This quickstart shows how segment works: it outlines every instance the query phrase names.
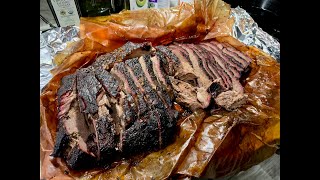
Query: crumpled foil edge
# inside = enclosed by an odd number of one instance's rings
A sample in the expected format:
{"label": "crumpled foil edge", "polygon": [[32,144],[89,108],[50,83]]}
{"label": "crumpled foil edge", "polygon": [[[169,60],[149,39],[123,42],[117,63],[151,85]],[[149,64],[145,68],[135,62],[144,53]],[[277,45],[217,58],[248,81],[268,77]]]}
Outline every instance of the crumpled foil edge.
{"label": "crumpled foil edge", "polygon": [[237,39],[243,43],[250,46],[254,46],[262,50],[266,53],[270,55],[274,58],[279,62],[280,62],[280,43],[273,37],[261,29],[258,25],[248,13],[243,9],[238,6],[239,7],[233,8],[232,7],[231,13],[231,17],[235,17],[235,22],[233,26],[233,30],[232,35]]}
{"label": "crumpled foil edge", "polygon": [[40,90],[51,80],[52,76],[50,72],[56,65],[53,61],[53,59],[56,54],[56,53],[61,51],[67,47],[67,43],[76,41],[80,40],[79,35],[79,27],[75,26],[70,26],[66,27],[62,27],[54,28],[43,33],[40,32]]}

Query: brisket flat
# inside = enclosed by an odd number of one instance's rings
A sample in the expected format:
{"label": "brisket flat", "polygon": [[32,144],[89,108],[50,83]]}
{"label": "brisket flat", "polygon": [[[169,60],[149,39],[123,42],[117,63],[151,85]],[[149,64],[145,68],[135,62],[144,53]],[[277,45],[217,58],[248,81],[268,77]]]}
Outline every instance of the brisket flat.
{"label": "brisket flat", "polygon": [[187,110],[208,109],[211,103],[231,111],[241,106],[246,100],[245,92],[239,80],[243,74],[247,72],[251,59],[241,52],[226,44],[211,41],[197,44],[174,44],[167,46],[157,46],[152,48],[150,43],[135,43],[129,42],[112,52],[99,56],[92,65],[78,70],[73,74],[62,77],[61,85],[57,93],[58,109],[57,119],[59,120],[52,157],[63,158],[70,169],[79,170],[102,167],[107,167],[112,163],[123,158],[129,158],[139,153],[156,151],[169,145],[175,138],[177,121],[181,116],[173,107],[173,102],[177,103]]}

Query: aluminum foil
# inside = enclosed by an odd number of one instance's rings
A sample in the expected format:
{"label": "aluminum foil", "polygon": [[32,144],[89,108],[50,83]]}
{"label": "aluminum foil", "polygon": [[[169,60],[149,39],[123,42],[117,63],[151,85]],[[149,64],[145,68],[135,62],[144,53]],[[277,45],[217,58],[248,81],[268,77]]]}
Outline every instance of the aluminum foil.
{"label": "aluminum foil", "polygon": [[67,46],[67,42],[70,42],[80,40],[78,33],[79,33],[79,27],[75,26],[71,26],[67,27],[60,27],[49,30],[43,33],[40,32],[40,90],[47,84],[52,77],[50,70],[54,68],[55,65],[53,61],[53,57],[54,57],[56,53],[62,51]]}
{"label": "aluminum foil", "polygon": [[258,25],[248,13],[243,9],[239,7],[235,7],[237,8],[232,8],[231,12],[231,16],[235,18],[235,23],[233,27],[233,37],[237,38],[240,41],[247,45],[251,45],[261,49],[265,52],[269,54],[274,58],[280,62],[280,44],[277,40],[267,33],[261,29]]}

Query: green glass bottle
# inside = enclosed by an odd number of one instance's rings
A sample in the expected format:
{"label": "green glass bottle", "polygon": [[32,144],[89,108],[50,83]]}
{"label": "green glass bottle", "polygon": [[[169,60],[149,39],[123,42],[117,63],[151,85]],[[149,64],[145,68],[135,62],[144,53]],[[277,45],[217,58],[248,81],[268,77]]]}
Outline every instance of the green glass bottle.
{"label": "green glass bottle", "polygon": [[126,0],[78,0],[79,2],[80,7],[82,16],[85,17],[89,17],[102,16],[109,15],[113,13],[117,13],[127,8],[126,5],[130,3],[126,3],[125,4]]}
{"label": "green glass bottle", "polygon": [[130,0],[124,0],[123,7],[123,9],[128,10],[130,10]]}

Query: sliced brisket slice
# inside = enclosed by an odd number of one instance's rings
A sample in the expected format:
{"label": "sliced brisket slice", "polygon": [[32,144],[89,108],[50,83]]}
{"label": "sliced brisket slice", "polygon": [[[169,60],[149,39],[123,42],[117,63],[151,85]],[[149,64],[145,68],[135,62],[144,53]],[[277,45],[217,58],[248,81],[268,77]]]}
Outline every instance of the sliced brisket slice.
{"label": "sliced brisket slice", "polygon": [[160,45],[162,46],[156,46],[155,48],[159,51],[160,51],[166,55],[166,56],[170,58],[173,63],[173,64],[177,64],[177,65],[181,64],[181,63],[178,58],[168,47],[164,46]]}
{"label": "sliced brisket slice", "polygon": [[[146,103],[142,94],[138,89],[126,68],[124,63],[122,63],[124,62],[118,63],[112,68],[111,73],[115,75],[124,84],[124,92],[120,92],[119,102],[116,104],[116,108],[117,116],[119,117],[120,121],[120,127],[118,148],[121,151],[123,151],[123,142],[126,137],[125,132],[126,127],[131,127],[131,123],[132,125],[136,119],[138,119],[144,115],[149,109],[149,107]],[[125,116],[129,114],[130,114],[135,116]],[[132,112],[132,111],[135,111],[134,115]]]}
{"label": "sliced brisket slice", "polygon": [[210,73],[208,69],[206,69],[206,63],[204,63],[205,60],[203,55],[201,54],[204,52],[199,53],[199,49],[196,47],[199,45],[191,44],[183,44],[183,45],[188,47],[193,53],[193,54],[196,58],[198,63],[197,66],[198,64],[199,70],[203,71],[201,72],[207,76],[205,77],[212,81],[213,80],[215,80],[210,76],[209,72]]}
{"label": "sliced brisket slice", "polygon": [[149,111],[140,119],[134,123],[131,127],[126,130],[125,137],[123,143],[123,151],[125,156],[129,156],[137,153],[144,152],[152,151],[160,149],[163,145],[167,145],[168,143],[172,141],[172,136],[174,132],[174,128],[175,128],[174,124],[176,121],[177,116],[171,118],[165,111],[167,110],[155,109]]}
{"label": "sliced brisket slice", "polygon": [[159,98],[157,93],[152,88],[146,77],[143,72],[142,68],[138,60],[138,58],[134,58],[134,59],[127,60],[125,63],[127,66],[127,70],[130,72],[131,76],[135,83],[139,88],[140,92],[144,95],[146,102],[148,102],[148,105],[150,105],[154,107],[155,108],[159,108],[163,109],[166,107],[165,102],[162,102],[161,98]]}
{"label": "sliced brisket slice", "polygon": [[85,152],[93,156],[97,152],[92,152],[89,150],[93,148],[92,147],[88,147],[86,143],[90,134],[95,134],[95,130],[92,121],[87,118],[85,114],[80,112],[79,105],[77,101],[74,101],[72,106],[67,115],[66,119],[64,121],[64,125],[66,129],[66,132],[76,138],[78,144],[80,149]]}
{"label": "sliced brisket slice", "polygon": [[194,72],[191,61],[190,60],[188,54],[184,52],[186,50],[183,50],[180,46],[176,45],[171,45],[170,44],[169,49],[171,49],[173,54],[178,57],[179,60],[181,65],[175,70],[175,77],[181,80],[192,81],[196,81],[197,77]]}
{"label": "sliced brisket slice", "polygon": [[73,102],[76,98],[76,91],[75,87],[76,83],[76,75],[74,74],[70,75],[68,75],[62,78],[61,85],[57,93],[58,99],[58,119],[69,111],[72,100]]}
{"label": "sliced brisket slice", "polygon": [[124,156],[128,156],[141,152],[153,151],[159,147],[159,143],[158,120],[154,117],[150,116],[151,112],[150,110],[147,114],[139,120],[135,121],[133,125],[129,128],[126,130],[124,139],[123,140],[123,154]]}
{"label": "sliced brisket slice", "polygon": [[123,104],[123,108],[124,118],[126,119],[125,128],[125,129],[131,126],[134,121],[138,118],[137,113],[137,109],[136,111],[137,105],[135,105],[133,99],[131,95],[127,95],[124,100]]}
{"label": "sliced brisket slice", "polygon": [[[227,60],[225,60],[218,55],[219,54],[213,53],[215,55],[221,60],[219,61],[222,61],[228,69],[233,75],[235,77],[239,78],[241,76],[240,73],[243,70],[238,67],[235,67],[232,62],[233,61]],[[197,48],[203,50],[205,52],[211,53],[204,48],[199,45],[198,47],[197,45]]]}
{"label": "sliced brisket slice", "polygon": [[207,66],[208,69],[214,77],[215,77],[214,82],[219,82],[224,88],[228,88],[229,87],[228,78],[227,74],[218,67],[217,68],[216,62],[212,63],[212,59],[214,58],[211,53],[212,52],[208,51],[200,46],[200,47],[197,48],[203,50],[198,52],[202,55],[202,57],[205,59],[203,63]]}
{"label": "sliced brisket slice", "polygon": [[[212,56],[215,57],[211,60],[217,62],[217,64],[225,71],[228,76],[230,81],[233,77],[238,77],[240,76],[239,72],[238,72],[235,70],[231,67],[230,67],[228,63],[220,58],[220,57],[215,54],[212,53]],[[234,70],[234,72],[232,71]]]}
{"label": "sliced brisket slice", "polygon": [[119,95],[120,87],[120,82],[109,72],[101,68],[97,68],[96,70],[95,68],[95,73],[96,77],[99,81],[103,87],[108,93],[111,96],[115,98],[116,97]]}
{"label": "sliced brisket slice", "polygon": [[[188,61],[188,63],[192,68],[192,63],[190,59],[187,51],[183,48],[182,48],[180,44],[173,44],[167,47],[171,50],[174,55],[176,55],[173,51],[177,50],[178,51],[183,55],[183,58],[184,56],[187,63]],[[177,55],[178,59],[180,59],[180,58],[178,57]],[[180,61],[181,64],[181,59]]]}
{"label": "sliced brisket slice", "polygon": [[116,135],[116,128],[114,122],[112,122],[112,119],[110,115],[105,116],[107,117],[99,117],[99,118],[96,123],[96,132],[98,136],[98,146],[100,155],[99,158],[102,157],[106,157],[106,158],[116,152],[116,148],[118,143],[119,143],[119,136]]}
{"label": "sliced brisket slice", "polygon": [[144,97],[142,92],[140,92],[137,86],[134,82],[130,75],[130,74],[126,68],[124,63],[122,63],[121,68],[123,68],[123,71],[129,83],[129,86],[132,87],[132,88],[137,95],[138,101],[138,117],[141,116],[149,110],[150,110],[150,108],[147,104],[147,102]]}
{"label": "sliced brisket slice", "polygon": [[125,91],[126,94],[130,94],[133,98],[138,108],[137,107],[138,113],[137,111],[138,116],[140,116],[144,114],[148,109],[148,107],[145,102],[143,96],[139,91],[137,87],[131,77],[128,71],[126,70],[125,65],[124,63],[117,63],[111,71],[112,72],[124,83]]}
{"label": "sliced brisket slice", "polygon": [[228,61],[230,64],[232,66],[238,70],[236,71],[242,71],[246,64],[246,63],[239,62],[233,58],[228,55],[227,55],[224,53],[217,47],[214,44],[210,43],[200,43],[200,45],[203,49],[204,48],[212,53],[216,54],[218,56],[224,60],[224,61]]}
{"label": "sliced brisket slice", "polygon": [[97,94],[101,88],[102,87],[100,83],[96,78],[93,69],[89,67],[90,68],[83,68],[77,71],[77,90],[80,107],[81,112],[93,114],[97,113],[98,109],[98,105],[96,100]]}
{"label": "sliced brisket slice", "polygon": [[76,86],[75,76],[66,76],[62,83],[67,83],[61,85],[61,87],[58,91],[58,102],[59,106],[58,109],[58,114],[59,124],[58,129],[55,146],[53,151],[52,156],[56,157],[60,157],[62,156],[66,157],[71,149],[78,143],[79,148],[86,153],[91,156],[95,156],[95,152],[91,151],[96,149],[94,143],[92,146],[88,146],[86,143],[90,134],[94,133],[94,129],[92,123],[88,122],[87,121],[84,116],[80,111],[77,97],[76,92],[77,91]]}
{"label": "sliced brisket slice", "polygon": [[249,65],[252,61],[248,56],[241,52],[230,46],[231,47],[226,47],[226,50],[230,51],[228,52],[233,52],[237,54],[240,58],[244,59],[248,64]]}
{"label": "sliced brisket slice", "polygon": [[244,68],[245,67],[249,65],[249,63],[245,61],[245,60],[241,58],[235,53],[231,51],[228,51],[228,50],[224,48],[223,50],[222,48],[222,52],[229,57],[235,61],[240,62],[244,64]]}
{"label": "sliced brisket slice", "polygon": [[165,74],[170,75],[174,75],[173,70],[173,66],[171,62],[170,64],[170,59],[168,59],[165,55],[165,54],[160,51],[158,51],[157,50],[156,55],[161,62],[162,68],[163,69]]}
{"label": "sliced brisket slice", "polygon": [[63,157],[68,153],[66,152],[70,145],[69,145],[72,139],[71,140],[71,135],[68,134],[64,125],[64,119],[68,118],[66,117],[71,106],[71,103],[76,100],[76,93],[75,95],[76,89],[76,82],[76,77],[73,73],[72,75],[68,75],[62,78],[61,82],[61,86],[58,91],[57,93],[58,97],[58,117],[59,121],[57,129],[55,144],[53,151],[52,156],[57,157]]}
{"label": "sliced brisket slice", "polygon": [[226,43],[220,43],[216,41],[212,41],[212,43],[218,47],[218,48],[222,50],[225,49],[230,52],[234,53],[242,59],[246,61],[249,65],[250,64],[252,60],[246,55],[241,52],[237,50],[233,47],[230,45]]}
{"label": "sliced brisket slice", "polygon": [[212,82],[209,78],[204,69],[202,68],[204,67],[200,67],[201,65],[199,57],[197,56],[189,45],[185,44],[181,44],[180,47],[187,51],[187,52],[192,63],[193,68],[194,72],[198,79],[197,78],[198,86],[201,87],[208,88]]}
{"label": "sliced brisket slice", "polygon": [[72,92],[76,81],[76,76],[75,74],[71,74],[71,75],[64,76],[61,81],[61,86],[58,91],[57,94],[58,98],[58,102],[61,103],[61,99],[63,95],[64,95],[68,92]]}
{"label": "sliced brisket slice", "polygon": [[110,73],[115,77],[120,80],[120,81],[123,85],[123,91],[127,94],[129,94],[133,96],[134,98],[136,95],[133,91],[129,85],[129,83],[127,79],[126,78],[123,73],[121,73],[118,69],[117,64],[111,69]]}
{"label": "sliced brisket slice", "polygon": [[104,89],[101,89],[98,96],[97,95],[97,100],[99,108],[98,110],[98,114],[92,117],[92,119],[94,126],[97,139],[97,157],[98,159],[103,158],[114,153],[115,153],[116,149],[115,149],[119,141],[119,133],[117,133],[119,128],[118,117],[112,116],[111,113],[116,113],[114,112],[110,112],[109,109],[115,105],[110,103],[108,98]]}
{"label": "sliced brisket slice", "polygon": [[229,52],[229,51],[224,50],[224,46],[223,48],[222,44],[214,42],[209,42],[211,43],[205,43],[205,45],[209,46],[211,48],[217,53],[220,55],[218,56],[224,57],[226,59],[231,60],[229,61],[233,62],[242,68],[244,68],[248,66],[248,61],[247,63],[245,59],[240,58],[234,54]]}
{"label": "sliced brisket slice", "polygon": [[80,113],[79,105],[75,95],[71,95],[63,98],[73,98],[69,110],[64,114],[60,114],[59,124],[56,141],[54,149],[52,156],[57,157],[68,157],[71,149],[75,148],[76,145],[80,149],[84,152],[89,156],[95,157],[96,152],[97,148],[95,143],[86,144],[92,138],[96,138],[92,136],[94,136],[95,132],[93,124],[87,119],[83,113]]}
{"label": "sliced brisket slice", "polygon": [[127,43],[110,53],[105,54],[98,57],[96,60],[92,65],[95,68],[100,68],[102,67],[103,69],[110,70],[110,68],[112,68],[115,63],[124,61],[131,58],[138,57],[144,54],[152,52],[151,51],[151,44],[150,42],[138,43],[127,42]]}
{"label": "sliced brisket slice", "polygon": [[[163,69],[162,66],[162,61],[158,55],[158,53],[155,53],[157,54],[149,59],[152,61],[152,68],[154,73],[156,77],[158,82],[163,89],[167,89],[168,91],[166,92],[172,92],[171,84],[167,75],[168,74],[165,74]],[[169,95],[171,96],[170,93]]]}
{"label": "sliced brisket slice", "polygon": [[97,165],[97,161],[95,157],[89,156],[84,152],[80,149],[78,145],[75,145],[71,150],[68,156],[67,158],[66,156],[66,162],[68,166],[69,167],[74,170],[86,170],[94,167]]}
{"label": "sliced brisket slice", "polygon": [[207,61],[208,68],[214,73],[221,78],[220,79],[218,82],[220,82],[222,86],[226,89],[228,89],[232,87],[231,77],[227,74],[227,73],[218,63],[215,59],[214,53],[207,53],[209,54],[205,54],[208,56]]}
{"label": "sliced brisket slice", "polygon": [[154,73],[151,58],[150,60],[150,55],[146,55],[139,58],[139,62],[141,66],[143,72],[153,90],[154,90],[158,93],[159,99],[160,97],[165,104],[167,109],[168,108],[171,108],[172,104],[172,98],[168,95],[173,92],[167,92],[170,90],[162,87],[157,80],[157,79]]}
{"label": "sliced brisket slice", "polygon": [[159,144],[160,148],[165,147],[175,140],[172,138],[174,135],[176,130],[176,126],[175,126],[177,121],[178,113],[177,111],[174,112],[174,116],[165,109],[154,109],[152,113],[154,117],[158,120],[158,126],[160,134],[159,140]]}
{"label": "sliced brisket slice", "polygon": [[[144,101],[141,101],[141,96],[139,99],[138,97],[136,93],[129,84],[128,80],[124,73],[123,67],[119,67],[117,63],[111,70],[111,74],[115,76],[119,80],[122,85],[123,89],[120,92],[119,98],[116,104],[112,107],[113,109],[113,115],[116,116],[114,119],[116,123],[115,124],[117,132],[119,136],[119,140],[118,144],[116,148],[121,151],[122,151],[122,143],[124,136],[123,134],[126,126],[128,126],[137,118],[134,116],[139,116],[139,111],[146,109],[144,105]],[[139,100],[143,103],[139,105]],[[126,115],[131,115],[129,116]]]}
{"label": "sliced brisket slice", "polygon": [[208,66],[208,61],[207,63],[208,59],[209,61],[207,53],[209,53],[208,51],[204,51],[199,45],[194,45],[192,44],[190,45],[195,53],[199,58],[201,60],[201,64],[200,64],[205,71],[208,76],[209,76],[210,80],[214,80],[218,78],[220,76],[217,76],[210,70]]}
{"label": "sliced brisket slice", "polygon": [[53,151],[51,155],[51,156],[56,157],[66,157],[67,153],[68,155],[67,149],[69,148],[71,140],[71,135],[68,135],[65,128],[62,120],[59,120],[59,123],[57,129],[55,143]]}
{"label": "sliced brisket slice", "polygon": [[218,70],[224,79],[225,83],[226,81],[227,89],[231,87],[232,87],[232,83],[231,78],[232,80],[233,74],[224,66],[223,61],[222,63],[220,59],[218,59],[218,58],[215,54],[211,53],[210,55],[211,57],[209,62],[208,63],[213,67]]}
{"label": "sliced brisket slice", "polygon": [[239,53],[238,52],[230,48],[226,49],[228,48],[224,48],[223,47],[222,52],[230,57],[235,60],[239,62],[242,62],[245,66],[246,67],[251,63],[249,62],[245,59],[244,59],[240,56],[238,55],[242,53],[237,54]]}
{"label": "sliced brisket slice", "polygon": [[[221,58],[218,54],[214,53],[212,53],[212,57],[213,55],[216,60],[217,58],[217,62],[219,62],[223,63],[224,67],[228,70],[230,75],[232,75],[232,77],[240,78],[241,75],[240,74],[241,71],[239,70],[230,63],[232,61],[228,60],[227,61]],[[207,49],[203,48],[200,46],[199,48],[206,50]]]}
{"label": "sliced brisket slice", "polygon": [[167,73],[168,75],[173,76],[175,72],[175,71],[179,66],[181,64],[177,56],[175,54],[174,55],[170,49],[164,46],[156,46],[155,48],[159,53],[161,55],[165,56],[168,63],[168,67],[169,71]]}
{"label": "sliced brisket slice", "polygon": [[[117,148],[120,152],[123,152],[123,141],[124,141],[126,137],[125,130],[131,127],[140,117],[144,115],[147,111],[143,112],[145,113],[140,114],[140,111],[142,107],[141,105],[143,105],[143,109],[147,109],[146,105],[142,96],[138,95],[139,96],[138,100],[139,102],[144,101],[140,104],[136,105],[135,104],[132,99],[133,99],[130,95],[126,95],[123,93],[121,93],[119,104],[119,106],[117,103],[117,112],[118,118],[119,116],[121,120],[120,123],[120,131],[119,142]],[[136,112],[136,106],[138,106],[138,112]]]}
{"label": "sliced brisket slice", "polygon": [[188,83],[174,78],[170,77],[171,82],[174,90],[175,90],[176,99],[174,100],[180,104],[185,106],[193,111],[200,108],[205,108],[209,105],[211,100],[211,96],[207,91],[207,90],[202,87],[202,88],[195,87]]}
{"label": "sliced brisket slice", "polygon": [[[135,59],[128,60],[125,62],[127,66],[127,68],[135,82],[139,86],[140,90],[144,95],[146,101],[151,107],[153,109],[151,115],[151,119],[153,118],[157,119],[158,125],[158,130],[159,146],[161,149],[163,140],[162,136],[165,132],[162,130],[161,126],[162,122],[161,121],[170,121],[168,122],[163,122],[163,123],[167,124],[169,123],[168,127],[171,127],[170,123],[173,123],[171,122],[171,118],[174,118],[176,112],[168,107],[165,103],[158,95],[155,90],[153,90],[148,81],[145,75],[142,73],[143,71],[138,59],[134,58]],[[154,114],[159,111],[160,111],[164,114],[163,115],[159,114]],[[166,57],[161,57],[164,58]]]}

